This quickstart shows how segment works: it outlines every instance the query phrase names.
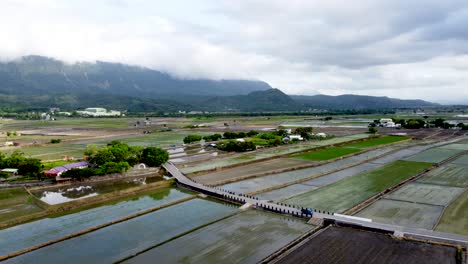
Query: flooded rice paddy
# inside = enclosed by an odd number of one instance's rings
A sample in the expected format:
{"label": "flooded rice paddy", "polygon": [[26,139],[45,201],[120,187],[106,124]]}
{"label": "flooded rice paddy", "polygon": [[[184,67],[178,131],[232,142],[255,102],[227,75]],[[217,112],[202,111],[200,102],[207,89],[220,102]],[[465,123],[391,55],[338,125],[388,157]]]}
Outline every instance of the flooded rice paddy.
{"label": "flooded rice paddy", "polygon": [[256,263],[274,252],[307,231],[314,227],[311,225],[307,225],[305,221],[270,213],[259,211],[250,210],[238,214],[198,230],[157,247],[128,260],[126,263],[145,263],[152,262],[156,260],[160,263]]}
{"label": "flooded rice paddy", "polygon": [[117,181],[113,182],[93,183],[69,186],[60,187],[54,188],[49,188],[45,190],[37,191],[32,191],[33,195],[37,197],[42,201],[52,205],[59,204],[71,201],[82,199],[116,191],[122,190],[147,184],[156,182],[164,180],[160,177],[144,177],[142,178],[135,178],[127,180]]}
{"label": "flooded rice paddy", "polygon": [[181,169],[182,172],[187,174],[195,172],[214,169],[219,167],[232,166],[230,165],[240,164],[249,161],[253,161],[272,157],[280,155],[284,155],[317,147],[329,145],[333,144],[337,144],[349,141],[368,137],[368,135],[362,134],[357,134],[359,135],[354,135],[342,137],[339,137],[321,141],[315,141],[311,143],[303,144],[298,144],[284,147],[280,147],[269,149],[259,152],[236,155],[235,157],[228,157],[223,159],[219,159],[212,161],[201,162],[197,164],[189,164],[191,165]]}
{"label": "flooded rice paddy", "polygon": [[[315,176],[319,176],[323,174],[332,172],[337,169],[346,167],[389,152],[395,149],[396,147],[391,146],[389,147],[383,148],[371,151],[351,157],[342,159],[335,162],[317,166],[315,167],[286,172],[274,174],[223,185],[222,188],[230,190],[235,192],[246,193],[257,191],[275,186],[284,184],[295,181],[304,179]],[[336,174],[323,176],[316,179],[321,182],[329,177],[340,177],[336,175],[343,175],[344,178],[347,175],[339,172]],[[367,169],[380,166],[381,165],[372,163]],[[402,158],[395,154],[394,154],[394,159]]]}
{"label": "flooded rice paddy", "polygon": [[79,231],[119,219],[128,215],[173,202],[190,196],[192,194],[173,188],[166,188],[156,191],[151,194],[86,210],[79,212],[55,217],[51,218],[47,218],[1,230],[0,231],[0,255],[20,250],[29,247]]}
{"label": "flooded rice paddy", "polygon": [[5,262],[8,263],[33,263],[39,259],[44,263],[111,263],[130,256],[188,232],[199,227],[228,216],[238,211],[237,207],[230,205],[199,199],[194,199],[168,207],[119,223],[100,229],[90,233],[60,242],[14,258]]}

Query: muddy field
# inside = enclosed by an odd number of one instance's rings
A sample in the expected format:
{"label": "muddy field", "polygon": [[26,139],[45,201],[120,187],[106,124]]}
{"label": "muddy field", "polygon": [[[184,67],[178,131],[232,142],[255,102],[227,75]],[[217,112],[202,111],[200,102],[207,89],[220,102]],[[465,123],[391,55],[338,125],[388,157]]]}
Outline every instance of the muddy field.
{"label": "muddy field", "polygon": [[289,168],[293,168],[299,166],[309,165],[313,165],[315,163],[313,162],[300,159],[284,158],[279,158],[270,160],[257,162],[255,163],[237,167],[213,172],[193,177],[196,181],[201,183],[208,184],[213,184],[217,182],[235,179],[236,178],[276,171],[277,170],[283,170]]}
{"label": "muddy field", "polygon": [[303,263],[347,263],[351,264],[368,263],[382,264],[387,263],[408,263],[421,264],[456,263],[456,248],[450,247],[430,245],[430,244],[395,239],[388,235],[379,233],[364,231],[348,228],[330,227],[306,242],[279,260],[278,263],[284,264]]}

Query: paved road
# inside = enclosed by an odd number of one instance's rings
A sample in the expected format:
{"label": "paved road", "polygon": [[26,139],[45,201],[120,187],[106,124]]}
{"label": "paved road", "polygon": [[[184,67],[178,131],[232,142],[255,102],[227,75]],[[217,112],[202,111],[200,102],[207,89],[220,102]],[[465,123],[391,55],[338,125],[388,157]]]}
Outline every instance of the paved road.
{"label": "paved road", "polygon": [[[283,204],[274,203],[267,200],[262,200],[257,197],[234,193],[234,192],[214,187],[210,187],[194,181],[185,176],[173,163],[169,162],[163,165],[167,172],[171,174],[176,180],[178,184],[191,189],[211,196],[220,199],[232,201],[245,204],[249,204],[255,208],[272,211],[280,213],[292,215],[298,217],[308,217],[301,213],[301,209]],[[335,221],[341,223],[388,231],[393,233],[420,239],[451,243],[462,244],[468,247],[468,236],[439,232],[422,229],[397,226],[372,222],[361,220],[351,217],[335,215],[327,212],[314,212],[312,217],[316,218]]]}

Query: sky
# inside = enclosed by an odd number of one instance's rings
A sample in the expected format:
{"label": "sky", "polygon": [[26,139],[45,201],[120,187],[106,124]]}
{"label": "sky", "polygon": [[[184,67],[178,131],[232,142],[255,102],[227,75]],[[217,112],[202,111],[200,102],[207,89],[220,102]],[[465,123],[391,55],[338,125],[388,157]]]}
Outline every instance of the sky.
{"label": "sky", "polygon": [[416,98],[443,103],[468,103],[468,1],[464,0],[324,0],[320,1],[310,0],[224,0],[171,1],[155,0],[1,0],[0,5],[0,60],[11,60],[26,55],[44,55],[69,62],[98,60],[139,65],[166,72],[181,78],[242,79],[263,80],[289,94],[317,95],[358,94],[412,99]]}

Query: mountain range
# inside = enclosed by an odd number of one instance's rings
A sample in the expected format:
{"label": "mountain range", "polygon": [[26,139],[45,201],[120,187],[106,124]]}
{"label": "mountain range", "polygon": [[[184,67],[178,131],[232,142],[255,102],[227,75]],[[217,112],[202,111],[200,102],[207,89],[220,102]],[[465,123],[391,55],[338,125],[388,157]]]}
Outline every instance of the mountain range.
{"label": "mountain range", "polygon": [[247,112],[264,111],[302,111],[308,109],[380,109],[403,108],[432,107],[436,104],[420,100],[403,100],[384,97],[361,96],[353,95],[331,96],[322,95],[308,96],[287,95],[263,81],[247,80],[180,79],[166,73],[143,67],[98,61],[94,63],[82,62],[71,64],[43,56],[26,56],[16,60],[0,63],[0,103],[3,109],[10,108],[28,110],[56,107],[70,110],[80,108],[98,106],[121,110],[127,110],[136,112],[159,111],[174,111],[183,110]]}

